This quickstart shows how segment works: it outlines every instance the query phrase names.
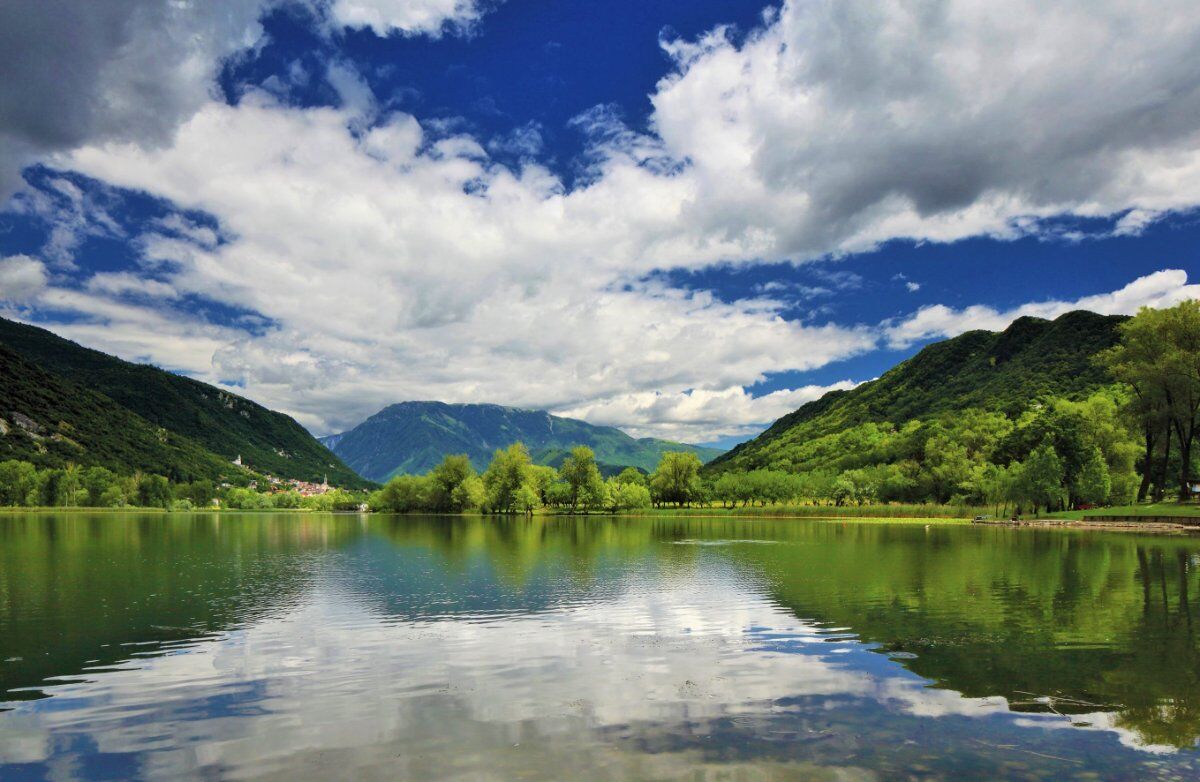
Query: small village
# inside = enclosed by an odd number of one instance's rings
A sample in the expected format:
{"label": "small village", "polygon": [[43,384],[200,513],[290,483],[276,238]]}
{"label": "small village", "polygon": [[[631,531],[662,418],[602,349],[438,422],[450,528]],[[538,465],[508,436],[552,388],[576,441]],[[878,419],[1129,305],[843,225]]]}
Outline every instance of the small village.
{"label": "small village", "polygon": [[[328,477],[324,476],[321,483],[282,478],[268,473],[260,473],[266,484],[262,489],[269,494],[291,491],[297,493],[302,497],[320,496],[327,493],[334,489],[328,482]],[[238,455],[232,462],[233,465],[249,472],[256,472],[243,462],[242,456]],[[247,483],[247,488],[255,490],[260,489],[259,482],[256,478]],[[231,488],[231,484],[226,482],[220,485],[225,489]]]}

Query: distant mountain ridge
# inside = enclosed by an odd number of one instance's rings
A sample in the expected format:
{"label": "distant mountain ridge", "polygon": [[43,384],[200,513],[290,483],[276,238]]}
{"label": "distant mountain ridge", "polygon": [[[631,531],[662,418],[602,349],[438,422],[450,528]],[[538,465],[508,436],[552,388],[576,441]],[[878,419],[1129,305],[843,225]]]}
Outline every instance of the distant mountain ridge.
{"label": "distant mountain ridge", "polygon": [[322,442],[362,476],[381,482],[396,474],[420,474],[428,471],[449,454],[467,453],[477,469],[484,469],[495,451],[520,440],[529,448],[536,463],[558,465],[573,445],[591,446],[606,473],[629,466],[652,471],[663,453],[670,451],[690,451],[706,461],[720,454],[721,450],[648,438],[634,438],[614,427],[598,426],[536,410],[521,409],[491,404],[453,404],[431,401],[409,401],[388,406],[349,431],[321,438]]}
{"label": "distant mountain ridge", "polygon": [[[43,329],[0,318],[0,348],[6,349],[4,382],[0,384],[0,418],[5,419],[11,435],[0,437],[0,458],[22,458],[17,451],[50,466],[65,461],[160,473],[173,472],[172,478],[218,477],[238,455],[254,471],[310,481],[328,480],[336,486],[357,487],[368,485],[295,420],[228,391],[148,365],[134,364],[72,342]],[[52,449],[44,441],[30,452],[28,443],[16,446],[13,412],[29,418],[48,432],[70,440],[71,429],[92,432],[80,449]],[[161,451],[144,434],[155,433],[151,440],[175,447],[175,451]],[[38,385],[46,386],[46,394],[37,393]]]}
{"label": "distant mountain ridge", "polygon": [[880,377],[850,390],[830,392],[776,421],[758,437],[737,446],[706,465],[708,471],[794,468],[789,459],[798,445],[866,423],[891,423],[898,427],[910,421],[978,407],[1014,417],[1042,398],[1051,396],[1080,397],[1113,382],[1094,360],[1095,355],[1118,342],[1117,326],[1128,318],[1075,310],[1050,321],[1032,317],[1020,317],[1001,332],[977,330],[929,345]]}

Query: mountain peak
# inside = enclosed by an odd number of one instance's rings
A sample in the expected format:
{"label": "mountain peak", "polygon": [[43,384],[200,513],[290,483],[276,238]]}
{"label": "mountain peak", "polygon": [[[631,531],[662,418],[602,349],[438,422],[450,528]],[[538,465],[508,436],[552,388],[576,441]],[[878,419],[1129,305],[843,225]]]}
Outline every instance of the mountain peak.
{"label": "mountain peak", "polygon": [[707,460],[721,453],[720,449],[701,447],[649,438],[636,439],[614,427],[600,426],[534,409],[512,407],[489,403],[448,403],[436,401],[408,401],[391,404],[347,432],[321,439],[323,443],[365,477],[381,481],[399,473],[424,473],[440,462],[447,454],[466,453],[477,469],[484,469],[495,451],[518,441],[525,443],[537,463],[557,465],[574,445],[587,445],[595,451],[599,462],[611,471],[629,466],[652,471],[663,453],[673,450],[688,450]]}

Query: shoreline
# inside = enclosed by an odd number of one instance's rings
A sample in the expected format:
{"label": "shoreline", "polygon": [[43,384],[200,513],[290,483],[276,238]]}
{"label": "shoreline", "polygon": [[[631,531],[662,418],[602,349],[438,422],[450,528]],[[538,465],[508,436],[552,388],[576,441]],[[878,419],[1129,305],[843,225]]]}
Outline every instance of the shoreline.
{"label": "shoreline", "polygon": [[1057,528],[1157,534],[1186,535],[1200,534],[1200,527],[1177,522],[1153,521],[1140,522],[1131,520],[1113,521],[1090,520],[1085,517],[1080,519],[1044,518],[1026,519],[1018,521],[1006,520],[971,521],[972,524],[1007,527]]}
{"label": "shoreline", "polygon": [[616,512],[576,513],[543,510],[530,516],[519,514],[488,514],[476,512],[444,513],[390,513],[351,511],[321,511],[299,508],[259,509],[205,508],[174,510],[152,507],[97,508],[85,507],[36,507],[2,506],[0,510],[0,519],[21,514],[51,515],[56,514],[80,514],[110,516],[150,514],[163,517],[205,515],[247,516],[280,514],[301,517],[315,515],[394,518],[428,516],[497,518],[626,520],[643,519],[655,521],[667,519],[753,522],[794,521],[839,522],[843,523],[959,526],[970,525],[1142,533],[1161,535],[1200,535],[1200,517],[1181,516],[1177,522],[1163,516],[1146,516],[1147,521],[1140,521],[1136,515],[1101,519],[1090,518],[1036,517],[1015,521],[1003,518],[977,520],[969,516],[888,514],[885,507],[873,508],[874,513],[861,515],[829,513],[796,512],[795,508],[651,508]]}
{"label": "shoreline", "polygon": [[530,517],[514,514],[448,513],[377,513],[350,511],[317,511],[306,509],[201,509],[173,511],[160,508],[99,508],[17,507],[0,507],[0,517],[24,514],[94,514],[98,515],[151,514],[165,517],[191,515],[227,515],[244,516],[281,514],[298,516],[321,515],[392,518],[408,516],[481,517],[496,515],[502,518],[557,519],[633,520],[637,519],[660,520],[665,519],[764,522],[777,521],[805,521],[871,524],[887,524],[956,526],[977,525],[999,527],[1058,529],[1180,535],[1200,535],[1200,525],[1166,521],[1158,517],[1153,521],[1076,519],[1047,517],[1014,521],[1007,519],[974,520],[970,518],[947,516],[899,516],[877,515],[865,516],[773,513],[769,514],[756,513],[740,514],[731,509],[715,512],[710,509],[696,509],[692,512],[683,512],[679,509],[651,509],[613,513],[538,513]]}

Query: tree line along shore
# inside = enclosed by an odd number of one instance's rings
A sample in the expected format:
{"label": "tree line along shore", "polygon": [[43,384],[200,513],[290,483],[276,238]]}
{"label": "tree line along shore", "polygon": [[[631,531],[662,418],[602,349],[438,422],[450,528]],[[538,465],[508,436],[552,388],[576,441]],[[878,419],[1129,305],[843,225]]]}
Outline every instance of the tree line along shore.
{"label": "tree line along shore", "polygon": [[1189,301],[1167,309],[1147,309],[1117,326],[1117,343],[1091,358],[1112,382],[1073,397],[1048,395],[1015,401],[1005,409],[969,408],[899,422],[867,421],[848,425],[830,434],[778,445],[764,465],[745,470],[729,459],[705,466],[694,453],[666,452],[652,472],[629,468],[605,480],[591,448],[577,445],[558,468],[534,464],[522,442],[496,451],[486,469],[477,473],[466,455],[450,455],[425,475],[398,475],[374,491],[336,489],[311,496],[272,487],[215,485],[205,480],[177,484],[155,474],[120,475],[104,467],[39,468],[16,459],[0,463],[0,507],[151,507],[180,510],[214,507],[250,510],[366,510],[397,513],[600,513],[672,508],[757,512],[794,508],[800,514],[919,516],[1041,514],[1174,500],[1188,502],[1198,482],[1193,471],[1194,440],[1200,429],[1200,303]]}

